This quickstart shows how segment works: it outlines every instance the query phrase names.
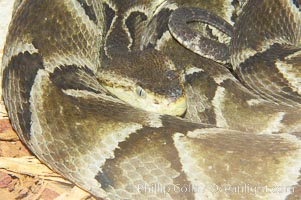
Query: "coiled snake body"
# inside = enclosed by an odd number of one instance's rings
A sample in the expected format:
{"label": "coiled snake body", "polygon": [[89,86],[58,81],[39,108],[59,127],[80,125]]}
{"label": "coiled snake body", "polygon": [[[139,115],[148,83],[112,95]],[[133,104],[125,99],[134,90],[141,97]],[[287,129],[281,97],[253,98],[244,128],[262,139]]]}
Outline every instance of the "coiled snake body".
{"label": "coiled snake body", "polygon": [[[300,110],[300,48],[301,20],[298,0],[272,0],[232,1],[222,0],[200,1],[128,0],[23,0],[17,2],[6,43],[3,60],[3,97],[13,126],[21,139],[39,159],[71,181],[96,196],[106,199],[291,199],[298,199],[300,188],[301,150],[300,131],[301,127]],[[119,57],[126,58],[133,68],[137,59],[133,55],[142,55],[148,51],[154,51],[169,58],[177,69],[185,72],[185,92],[187,96],[187,110],[184,118],[157,114],[132,107],[108,93],[99,83],[98,77],[102,74],[102,68]],[[230,38],[210,25],[186,24],[178,23],[186,36],[185,41],[180,33],[172,31],[172,25],[177,25],[177,21],[169,21],[171,13],[181,7],[197,7],[208,10],[212,16],[216,15],[235,26]],[[214,47],[197,34],[189,34],[191,30],[201,32],[223,48],[229,48],[229,52],[216,63],[211,53],[204,57],[198,55],[198,43],[215,52]],[[231,63],[231,71],[219,63]],[[192,9],[183,10],[189,15]]]}

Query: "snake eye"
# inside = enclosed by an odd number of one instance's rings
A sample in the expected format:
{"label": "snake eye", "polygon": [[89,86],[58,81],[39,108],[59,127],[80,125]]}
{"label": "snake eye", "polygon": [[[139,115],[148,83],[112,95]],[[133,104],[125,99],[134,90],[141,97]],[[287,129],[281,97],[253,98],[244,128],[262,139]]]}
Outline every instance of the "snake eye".
{"label": "snake eye", "polygon": [[136,94],[140,97],[146,98],[146,92],[142,87],[138,86],[137,86],[136,90]]}

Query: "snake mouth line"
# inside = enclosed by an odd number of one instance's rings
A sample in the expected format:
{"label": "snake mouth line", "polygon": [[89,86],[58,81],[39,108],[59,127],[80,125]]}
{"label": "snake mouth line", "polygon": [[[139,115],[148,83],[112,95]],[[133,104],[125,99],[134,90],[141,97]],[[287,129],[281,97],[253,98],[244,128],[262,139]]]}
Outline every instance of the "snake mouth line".
{"label": "snake mouth line", "polygon": [[142,97],[137,95],[133,90],[125,90],[124,88],[120,87],[112,87],[108,85],[104,85],[105,88],[112,94],[121,100],[130,105],[137,108],[150,112],[154,112],[154,113],[170,115],[177,116],[181,116],[186,112],[187,106],[187,101],[186,96],[183,92],[183,95],[179,97],[175,98],[164,97],[153,94],[152,93],[148,91],[146,96]]}
{"label": "snake mouth line", "polygon": [[173,102],[172,102],[166,106],[166,111],[163,107],[161,113],[159,112],[160,114],[164,114],[178,116],[182,116],[186,112],[187,106],[187,100],[185,96],[184,96],[180,98]]}

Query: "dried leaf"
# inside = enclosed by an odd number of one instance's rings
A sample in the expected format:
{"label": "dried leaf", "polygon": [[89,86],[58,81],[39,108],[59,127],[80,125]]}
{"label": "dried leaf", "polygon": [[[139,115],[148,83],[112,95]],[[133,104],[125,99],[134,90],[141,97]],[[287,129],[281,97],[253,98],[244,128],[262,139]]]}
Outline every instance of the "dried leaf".
{"label": "dried leaf", "polygon": [[6,170],[28,175],[35,176],[43,177],[43,179],[49,180],[53,180],[65,183],[71,183],[63,178],[58,174],[52,171],[46,166],[33,156],[25,156],[27,157],[16,158],[4,157],[0,157],[0,169],[6,169]]}

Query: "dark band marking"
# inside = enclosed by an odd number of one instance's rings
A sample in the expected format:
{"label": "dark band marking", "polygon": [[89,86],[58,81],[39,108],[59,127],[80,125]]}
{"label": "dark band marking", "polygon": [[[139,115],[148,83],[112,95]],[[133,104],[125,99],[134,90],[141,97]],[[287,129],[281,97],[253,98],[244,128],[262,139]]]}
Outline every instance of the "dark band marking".
{"label": "dark band marking", "polygon": [[87,67],[80,67],[73,65],[69,65],[71,66],[62,66],[58,68],[55,69],[53,73],[50,74],[50,79],[58,88],[66,90],[66,89],[83,90],[90,91],[88,92],[100,93],[100,91],[96,89],[99,88],[99,84],[94,75],[92,71]]}
{"label": "dark band marking", "polygon": [[[127,140],[119,144],[119,148],[114,151],[115,159],[107,159],[105,164],[102,168],[102,172],[100,172],[94,177],[98,182],[102,184],[102,188],[106,190],[110,189],[110,186],[117,190],[123,188],[118,188],[118,186],[131,183],[130,179],[132,178],[130,175],[131,172],[140,174],[144,179],[144,175],[151,176],[156,176],[153,172],[153,168],[149,169],[149,166],[160,165],[160,163],[155,159],[159,157],[170,162],[170,166],[156,169],[154,171],[159,171],[163,170],[174,171],[178,172],[178,177],[173,178],[174,183],[181,185],[190,184],[186,176],[182,171],[182,165],[179,160],[179,156],[173,144],[172,134],[167,133],[166,130],[161,132],[159,130],[146,127],[132,134]],[[130,169],[126,173],[130,173],[125,176],[122,172],[121,163],[127,160],[135,159],[140,153],[149,158],[147,163],[137,159],[134,163],[126,161]],[[169,194],[175,198],[175,194],[183,198],[193,199],[193,192],[184,194],[180,193],[174,194],[171,190]],[[137,185],[125,185],[130,189],[137,191]],[[149,185],[154,184],[161,184],[149,182],[145,180]],[[162,178],[171,174],[163,174]],[[131,180],[134,181],[134,178]],[[147,149],[147,151],[143,150]]]}
{"label": "dark band marking", "polygon": [[236,21],[238,17],[237,12],[238,8],[239,10],[240,4],[239,0],[233,0],[231,3],[231,5],[235,8],[232,14],[231,19],[232,22],[236,22]]}
{"label": "dark band marking", "polygon": [[[104,36],[106,37],[108,36],[108,32],[110,29],[112,25],[114,17],[116,16],[116,12],[107,4],[104,3],[103,5],[104,9],[104,14],[105,18],[104,23],[105,23],[104,32]],[[105,41],[103,46],[101,47],[102,49],[100,49],[102,59],[105,59],[107,55],[106,56],[106,51],[104,49],[106,47],[107,43],[107,41]],[[104,39],[106,39],[105,37]]]}
{"label": "dark band marking", "polygon": [[107,33],[107,32],[110,28],[112,24],[114,18],[116,14],[114,10],[107,4],[104,4],[104,8],[105,18],[106,28],[105,32]]}
{"label": "dark band marking", "polygon": [[88,5],[85,0],[77,0],[81,5],[85,11],[86,15],[88,16],[91,21],[93,21],[96,25],[97,23],[97,18],[92,5]]}
{"label": "dark band marking", "polygon": [[107,173],[103,173],[99,172],[98,173],[95,177],[95,178],[97,181],[98,182],[101,184],[102,188],[108,188],[108,187],[113,185],[112,179],[111,181],[110,178],[105,174]]}
{"label": "dark band marking", "polygon": [[122,17],[118,15],[117,11],[113,10],[115,9],[109,6],[111,5],[105,4],[104,4],[106,27],[105,33],[106,37],[106,40],[104,45],[106,56],[112,57],[117,56],[122,52],[128,52],[128,44],[131,44],[130,43],[127,32],[123,29],[123,22]]}
{"label": "dark band marking", "polygon": [[[280,96],[295,102],[301,102],[299,95],[295,92],[289,87],[289,83],[283,76],[279,71],[275,65],[276,60],[285,61],[286,57],[300,50],[296,48],[288,46],[283,46],[279,44],[273,44],[268,50],[261,53],[258,53],[244,61],[235,72],[244,85],[251,90],[264,97],[266,97],[265,90],[266,87],[277,87],[281,92],[275,92],[267,94],[272,96],[276,98],[276,99]],[[264,88],[258,89],[248,85],[248,80],[244,80],[243,76],[244,77],[250,77],[255,76],[261,79],[265,84]],[[265,74],[271,74],[267,79]],[[255,87],[263,87],[259,85]]]}
{"label": "dark band marking", "polygon": [[[172,134],[175,132],[180,132],[186,134],[190,131],[203,128],[207,128],[211,126],[202,124],[192,123],[187,121],[183,121],[182,119],[167,115],[161,117],[163,127],[153,128],[146,126],[136,132],[131,134],[127,140],[120,143],[114,153],[115,159],[107,159],[106,162],[102,168],[102,172],[98,172],[95,178],[98,182],[102,184],[102,188],[105,189],[109,186],[114,187],[121,179],[120,174],[120,161],[128,159],[124,157],[134,157],[140,153],[145,152],[143,149],[148,149],[149,154],[152,155],[162,154],[162,156],[171,162],[171,168],[179,172],[183,171],[182,170],[182,166],[178,158],[177,160],[178,155],[173,143]],[[180,179],[187,183],[186,174],[181,174],[182,178]],[[167,133],[166,130],[170,130]]]}
{"label": "dark band marking", "polygon": [[144,37],[147,37],[152,36],[152,38],[149,38],[146,40],[150,42],[144,44],[144,48],[154,48],[156,45],[156,41],[160,40],[165,32],[168,32],[168,23],[169,17],[173,11],[167,8],[164,9],[163,9],[157,14],[156,14],[148,24],[145,30]]}
{"label": "dark band marking", "polygon": [[167,30],[168,32],[168,20],[170,16],[173,11],[173,10],[168,9],[166,8],[167,9],[162,9],[155,17],[158,22],[158,26],[156,27],[156,31],[158,35],[157,34],[157,39],[161,39],[163,35]]}
{"label": "dark band marking", "polygon": [[137,29],[138,25],[142,23],[142,22],[147,20],[147,16],[143,13],[138,11],[134,12],[132,12],[128,17],[125,22],[126,25],[128,29],[130,35],[132,39],[132,47],[135,46],[137,37]]}
{"label": "dark band marking", "polygon": [[[3,74],[4,80],[3,78],[4,97],[6,105],[9,111],[16,113],[18,120],[12,120],[13,123],[19,120],[19,123],[22,133],[18,133],[23,135],[26,140],[30,140],[31,116],[32,114],[30,110],[30,95],[32,87],[34,84],[35,78],[39,70],[44,68],[43,65],[43,61],[40,55],[36,53],[32,54],[26,51],[25,53],[20,53],[16,56],[12,57],[8,67],[4,70]],[[13,103],[15,106],[11,107]],[[11,96],[7,96],[11,93]],[[18,95],[14,94],[20,94]]]}

